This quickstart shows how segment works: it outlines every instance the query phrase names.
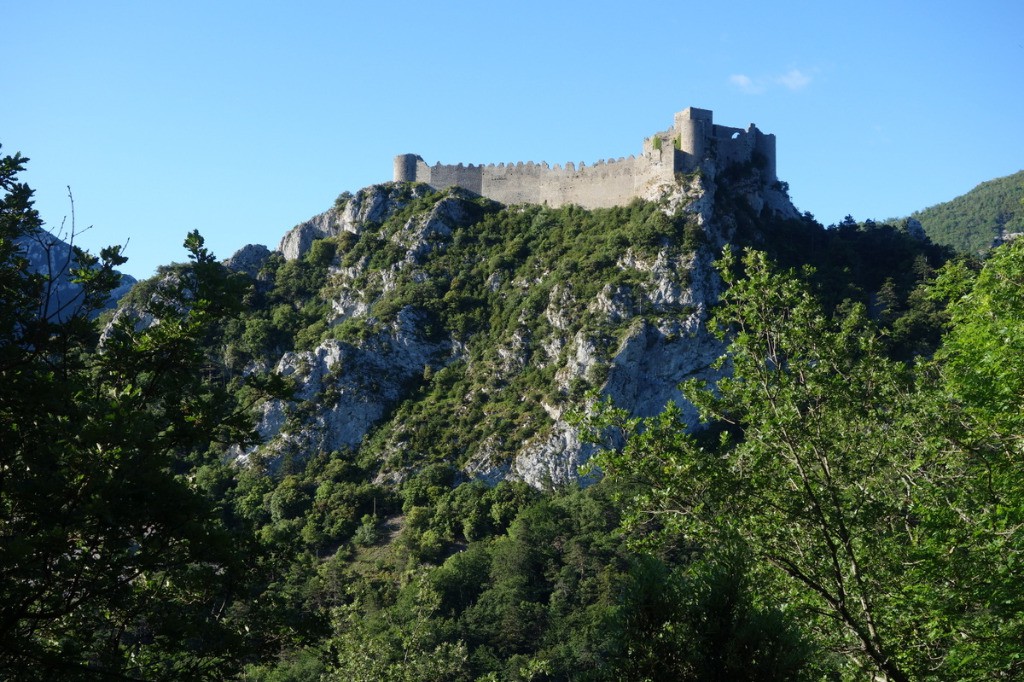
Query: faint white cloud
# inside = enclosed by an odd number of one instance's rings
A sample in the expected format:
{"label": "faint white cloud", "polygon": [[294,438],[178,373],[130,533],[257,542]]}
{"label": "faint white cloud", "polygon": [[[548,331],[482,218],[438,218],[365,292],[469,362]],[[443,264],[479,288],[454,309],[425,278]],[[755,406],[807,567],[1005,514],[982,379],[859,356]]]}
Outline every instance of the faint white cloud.
{"label": "faint white cloud", "polygon": [[755,83],[749,76],[741,74],[734,74],[729,77],[731,83],[744,93],[751,94],[759,94],[765,91],[763,84]]}
{"label": "faint white cloud", "polygon": [[801,90],[811,83],[812,77],[800,70],[795,68],[782,75],[775,78],[775,82],[783,86],[792,91]]}
{"label": "faint white cloud", "polygon": [[813,78],[811,74],[801,69],[794,68],[782,74],[753,78],[744,74],[734,74],[729,76],[729,82],[736,88],[746,94],[756,95],[761,94],[774,87],[782,87],[794,92],[804,89],[812,82]]}

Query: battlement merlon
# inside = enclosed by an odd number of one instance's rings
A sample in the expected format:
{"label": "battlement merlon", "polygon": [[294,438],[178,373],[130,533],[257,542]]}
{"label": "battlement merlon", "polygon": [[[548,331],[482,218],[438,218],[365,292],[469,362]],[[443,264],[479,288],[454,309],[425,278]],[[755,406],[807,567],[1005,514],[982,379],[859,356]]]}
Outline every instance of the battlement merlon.
{"label": "battlement merlon", "polygon": [[394,160],[394,180],[400,182],[423,182],[439,190],[456,185],[503,203],[546,203],[554,207],[572,202],[588,209],[628,204],[635,197],[649,195],[652,189],[674,183],[676,174],[693,172],[706,161],[712,161],[719,170],[737,164],[751,163],[759,168],[765,181],[771,184],[777,180],[775,135],[762,133],[753,123],[746,130],[713,124],[713,111],[691,107],[675,114],[673,127],[645,139],[640,156],[588,165],[568,163],[564,166],[528,163],[489,165],[427,165],[420,156],[413,154],[397,155]]}

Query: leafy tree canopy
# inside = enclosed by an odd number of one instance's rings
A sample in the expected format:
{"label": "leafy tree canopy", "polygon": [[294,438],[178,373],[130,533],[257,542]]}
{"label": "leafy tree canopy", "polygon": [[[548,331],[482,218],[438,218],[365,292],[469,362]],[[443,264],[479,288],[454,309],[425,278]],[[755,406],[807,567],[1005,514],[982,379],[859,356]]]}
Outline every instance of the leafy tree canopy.
{"label": "leafy tree canopy", "polygon": [[[742,258],[742,272],[728,251],[721,270],[731,286],[715,319],[722,335],[731,340],[720,365],[732,370],[711,387],[691,381],[685,393],[713,428],[694,436],[685,434],[674,408],[653,419],[612,421],[635,434],[621,453],[603,453],[599,463],[613,478],[633,481],[639,493],[628,500],[628,525],[649,531],[688,552],[714,557],[739,550],[753,552],[763,593],[785,603],[853,677],[871,672],[893,681],[918,678],[983,679],[1020,674],[1014,650],[1021,638],[1023,609],[1011,586],[1021,579],[1014,557],[1022,541],[1018,516],[1024,498],[1012,472],[1016,453],[1004,443],[983,437],[964,414],[950,409],[949,394],[927,362],[916,368],[888,359],[882,339],[856,304],[829,315],[794,274],[776,271],[762,253],[750,251]],[[953,306],[953,327],[939,358],[951,358],[945,369],[950,387],[963,394],[969,408],[1016,419],[1020,412],[981,389],[973,402],[971,388],[986,380],[958,367],[960,354],[995,352],[983,335],[978,341],[968,326],[990,324],[992,312],[971,302],[971,296],[1001,299],[995,283],[1019,266],[1011,249],[990,261],[964,298]],[[1000,369],[1012,375],[1015,363]]]}
{"label": "leafy tree canopy", "polygon": [[0,394],[0,669],[0,676],[12,679],[90,679],[99,676],[128,679],[219,678],[245,649],[242,634],[223,617],[244,570],[238,553],[211,500],[195,488],[186,473],[211,442],[248,439],[246,421],[232,409],[233,401],[195,369],[204,365],[203,339],[213,320],[232,307],[229,278],[194,231],[185,242],[192,263],[168,278],[141,317],[124,316],[113,323],[101,344],[93,314],[119,279],[113,268],[125,261],[117,248],[105,249],[98,258],[79,250],[75,279],[86,291],[77,310],[59,317],[45,315],[43,284],[53,273],[30,273],[15,241],[42,228],[31,202],[32,190],[16,180],[27,159],[17,155],[0,158]]}

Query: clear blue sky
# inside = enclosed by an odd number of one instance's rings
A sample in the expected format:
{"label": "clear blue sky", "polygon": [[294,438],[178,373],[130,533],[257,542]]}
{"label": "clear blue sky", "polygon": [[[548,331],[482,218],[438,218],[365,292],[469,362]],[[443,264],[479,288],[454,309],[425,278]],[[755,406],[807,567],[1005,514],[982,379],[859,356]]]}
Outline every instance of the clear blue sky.
{"label": "clear blue sky", "polygon": [[146,278],[158,265],[185,258],[180,244],[188,230],[199,229],[217,256],[226,257],[248,242],[275,246],[288,228],[329,207],[340,192],[391,179],[394,154],[416,152],[429,162],[592,161],[638,153],[643,137],[670,126],[673,113],[690,105],[712,109],[718,123],[745,127],[749,122],[777,135],[779,177],[789,182],[795,204],[828,225],[849,213],[858,219],[902,216],[966,192],[980,182],[1024,169],[1024,4],[1020,0],[804,2],[617,1],[417,2],[192,2],[56,2],[10,2],[4,11],[5,96],[0,112],[0,142],[5,153],[20,151],[32,159],[24,178],[37,190],[37,207],[53,229],[69,214],[68,184],[74,195],[78,227],[93,226],[79,241],[89,249],[129,240],[127,272]]}

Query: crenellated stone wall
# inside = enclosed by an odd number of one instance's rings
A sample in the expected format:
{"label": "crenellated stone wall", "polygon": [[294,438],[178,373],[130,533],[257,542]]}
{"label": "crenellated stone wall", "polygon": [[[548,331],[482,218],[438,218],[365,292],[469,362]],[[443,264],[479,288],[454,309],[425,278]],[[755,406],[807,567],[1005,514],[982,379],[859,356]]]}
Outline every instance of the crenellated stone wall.
{"label": "crenellated stone wall", "polygon": [[746,130],[713,124],[712,111],[692,107],[676,114],[673,127],[645,139],[640,156],[599,161],[592,165],[568,163],[564,166],[530,162],[523,163],[476,165],[427,165],[419,155],[401,154],[394,159],[394,181],[423,182],[439,190],[454,185],[506,204],[530,203],[554,205],[575,204],[588,208],[608,207],[627,204],[634,198],[654,196],[662,187],[676,184],[676,174],[694,171],[706,160],[713,160],[720,169],[736,164],[755,163],[761,167],[767,181],[775,182],[775,135],[761,133],[752,123]]}

